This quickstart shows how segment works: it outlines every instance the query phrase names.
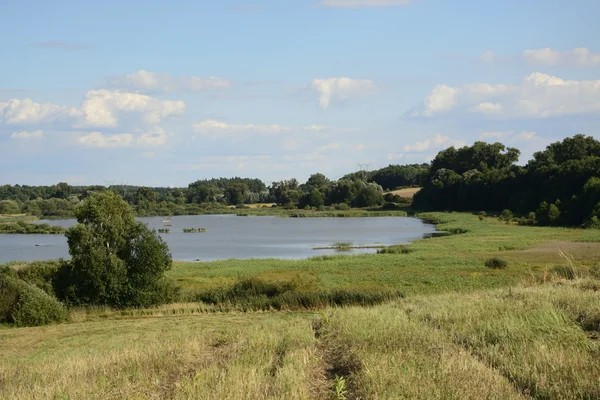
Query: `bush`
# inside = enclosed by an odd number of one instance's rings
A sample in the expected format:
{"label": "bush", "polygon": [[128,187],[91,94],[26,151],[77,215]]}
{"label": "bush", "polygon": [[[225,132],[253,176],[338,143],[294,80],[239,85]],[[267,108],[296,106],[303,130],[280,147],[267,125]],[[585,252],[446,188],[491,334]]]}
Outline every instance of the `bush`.
{"label": "bush", "polygon": [[4,322],[10,322],[20,326],[38,326],[53,323],[62,322],[67,319],[67,312],[65,307],[55,298],[49,295],[41,289],[20,280],[4,276],[6,277],[0,278],[0,320]]}
{"label": "bush", "polygon": [[16,276],[20,279],[43,290],[48,294],[53,296],[55,295],[53,286],[60,266],[60,261],[37,261],[31,263],[24,267],[16,271]]}
{"label": "bush", "polygon": [[389,246],[391,247],[387,247],[380,249],[377,250],[377,254],[408,254],[412,252],[413,250],[406,246]]}
{"label": "bush", "polygon": [[346,211],[350,209],[349,205],[345,203],[337,203],[339,204],[334,204],[333,207],[337,210]]}
{"label": "bush", "polygon": [[510,222],[513,218],[513,214],[510,210],[506,209],[504,210],[503,210],[500,216],[500,220],[505,221],[506,223]]}
{"label": "bush", "polygon": [[314,291],[298,291],[296,282],[289,282],[273,283],[254,278],[247,278],[239,281],[229,288],[210,291],[196,295],[194,299],[208,304],[234,306],[243,310],[296,309],[313,309],[331,306],[360,305],[364,306],[377,304],[402,297],[402,293],[395,291],[361,291],[337,289],[339,290],[318,292]]}
{"label": "bush", "polygon": [[507,261],[504,260],[499,258],[494,257],[485,261],[485,265],[487,268],[496,269],[502,269],[507,267],[508,265]]}

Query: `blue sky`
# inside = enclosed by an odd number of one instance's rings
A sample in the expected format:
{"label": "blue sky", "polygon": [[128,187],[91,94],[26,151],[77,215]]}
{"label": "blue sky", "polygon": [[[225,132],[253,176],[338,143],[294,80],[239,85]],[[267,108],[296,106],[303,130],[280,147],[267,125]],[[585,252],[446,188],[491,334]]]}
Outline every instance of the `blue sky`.
{"label": "blue sky", "polygon": [[302,180],[319,171],[334,179],[357,169],[357,164],[369,164],[372,169],[388,165],[430,161],[442,148],[470,144],[477,140],[498,141],[522,149],[522,162],[553,141],[580,133],[598,137],[600,122],[600,2],[593,0],[501,0],[341,0],[102,1],[6,1],[1,2],[0,27],[2,58],[0,65],[0,184],[53,184],[63,180],[71,184],[101,184],[108,182],[160,186],[184,186],[199,178],[242,176],[257,177],[267,182],[295,177]]}

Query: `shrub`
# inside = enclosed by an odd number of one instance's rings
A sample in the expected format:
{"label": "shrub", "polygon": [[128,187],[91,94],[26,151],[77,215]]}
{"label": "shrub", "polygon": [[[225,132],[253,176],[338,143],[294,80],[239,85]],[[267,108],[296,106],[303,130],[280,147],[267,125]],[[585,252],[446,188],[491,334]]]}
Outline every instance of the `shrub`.
{"label": "shrub", "polygon": [[380,249],[378,249],[377,254],[408,254],[412,252],[413,250],[406,246],[389,246],[391,247],[387,247]]}
{"label": "shrub", "polygon": [[506,209],[504,210],[503,210],[500,216],[500,220],[505,221],[506,223],[510,222],[513,218],[513,214],[510,210]]}
{"label": "shrub", "polygon": [[243,310],[294,309],[310,309],[321,308],[330,306],[359,305],[365,306],[379,304],[385,301],[401,298],[402,294],[396,291],[360,291],[339,289],[332,291],[298,291],[296,282],[282,282],[278,283],[268,282],[254,278],[249,278],[238,281],[230,288],[213,290],[195,295],[195,300],[210,304],[232,305]]}
{"label": "shrub", "polygon": [[349,205],[345,203],[338,203],[333,205],[336,210],[346,211],[350,209]]}
{"label": "shrub", "polygon": [[67,316],[67,312],[64,306],[55,298],[45,292],[41,289],[20,280],[8,277],[4,277],[0,279],[0,320],[7,322],[11,322],[19,326],[39,326],[66,320]]}
{"label": "shrub", "polygon": [[54,290],[53,286],[59,269],[60,269],[60,261],[34,261],[22,268],[16,270],[15,275],[20,279],[43,290],[48,294],[54,296]]}
{"label": "shrub", "polygon": [[485,265],[487,268],[496,269],[502,269],[507,267],[508,265],[507,261],[504,260],[499,258],[494,257],[485,261]]}

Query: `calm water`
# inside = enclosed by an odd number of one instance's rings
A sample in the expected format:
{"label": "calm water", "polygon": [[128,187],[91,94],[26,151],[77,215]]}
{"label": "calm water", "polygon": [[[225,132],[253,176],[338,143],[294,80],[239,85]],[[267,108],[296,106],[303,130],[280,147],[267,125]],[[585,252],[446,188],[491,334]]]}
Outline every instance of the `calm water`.
{"label": "calm water", "polygon": [[[211,215],[209,216],[177,216],[170,218],[170,233],[160,235],[167,241],[174,260],[213,260],[235,258],[271,258],[300,259],[319,255],[336,254],[335,249],[314,250],[315,247],[325,247],[337,242],[352,242],[354,246],[387,245],[406,243],[435,233],[435,226],[422,223],[419,219],[395,217],[351,218],[287,218],[265,217],[240,217],[233,215]],[[0,235],[0,262],[16,260],[43,260],[69,257],[65,235]],[[153,229],[163,228],[164,217],[138,218]],[[74,225],[76,220],[52,220],[39,222],[66,227]],[[183,228],[206,228],[206,233],[183,233]],[[355,254],[377,251],[373,249],[355,249],[345,254]]]}

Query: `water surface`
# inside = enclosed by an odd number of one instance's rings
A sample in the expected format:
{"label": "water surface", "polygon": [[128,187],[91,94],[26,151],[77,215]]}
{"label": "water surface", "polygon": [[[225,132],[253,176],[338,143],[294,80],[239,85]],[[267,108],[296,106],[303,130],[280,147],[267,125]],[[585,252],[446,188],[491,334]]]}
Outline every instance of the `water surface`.
{"label": "water surface", "polygon": [[[161,234],[168,244],[174,260],[190,261],[199,260],[203,261],[236,258],[267,258],[300,259],[320,255],[337,254],[334,249],[314,250],[315,247],[327,247],[336,242],[351,242],[355,246],[368,246],[389,245],[405,243],[430,235],[435,232],[435,227],[416,218],[394,217],[317,218],[240,217],[233,215],[203,215],[199,216],[151,217],[138,218],[152,229],[168,228],[172,231],[168,234]],[[19,260],[31,261],[64,258],[69,258],[67,243],[64,235],[0,235],[0,262]],[[45,220],[37,222],[68,227],[77,223],[73,218],[69,220]],[[206,233],[183,233],[183,228],[206,228]],[[375,252],[375,249],[353,249],[349,254]],[[163,226],[170,223],[174,226]]]}

